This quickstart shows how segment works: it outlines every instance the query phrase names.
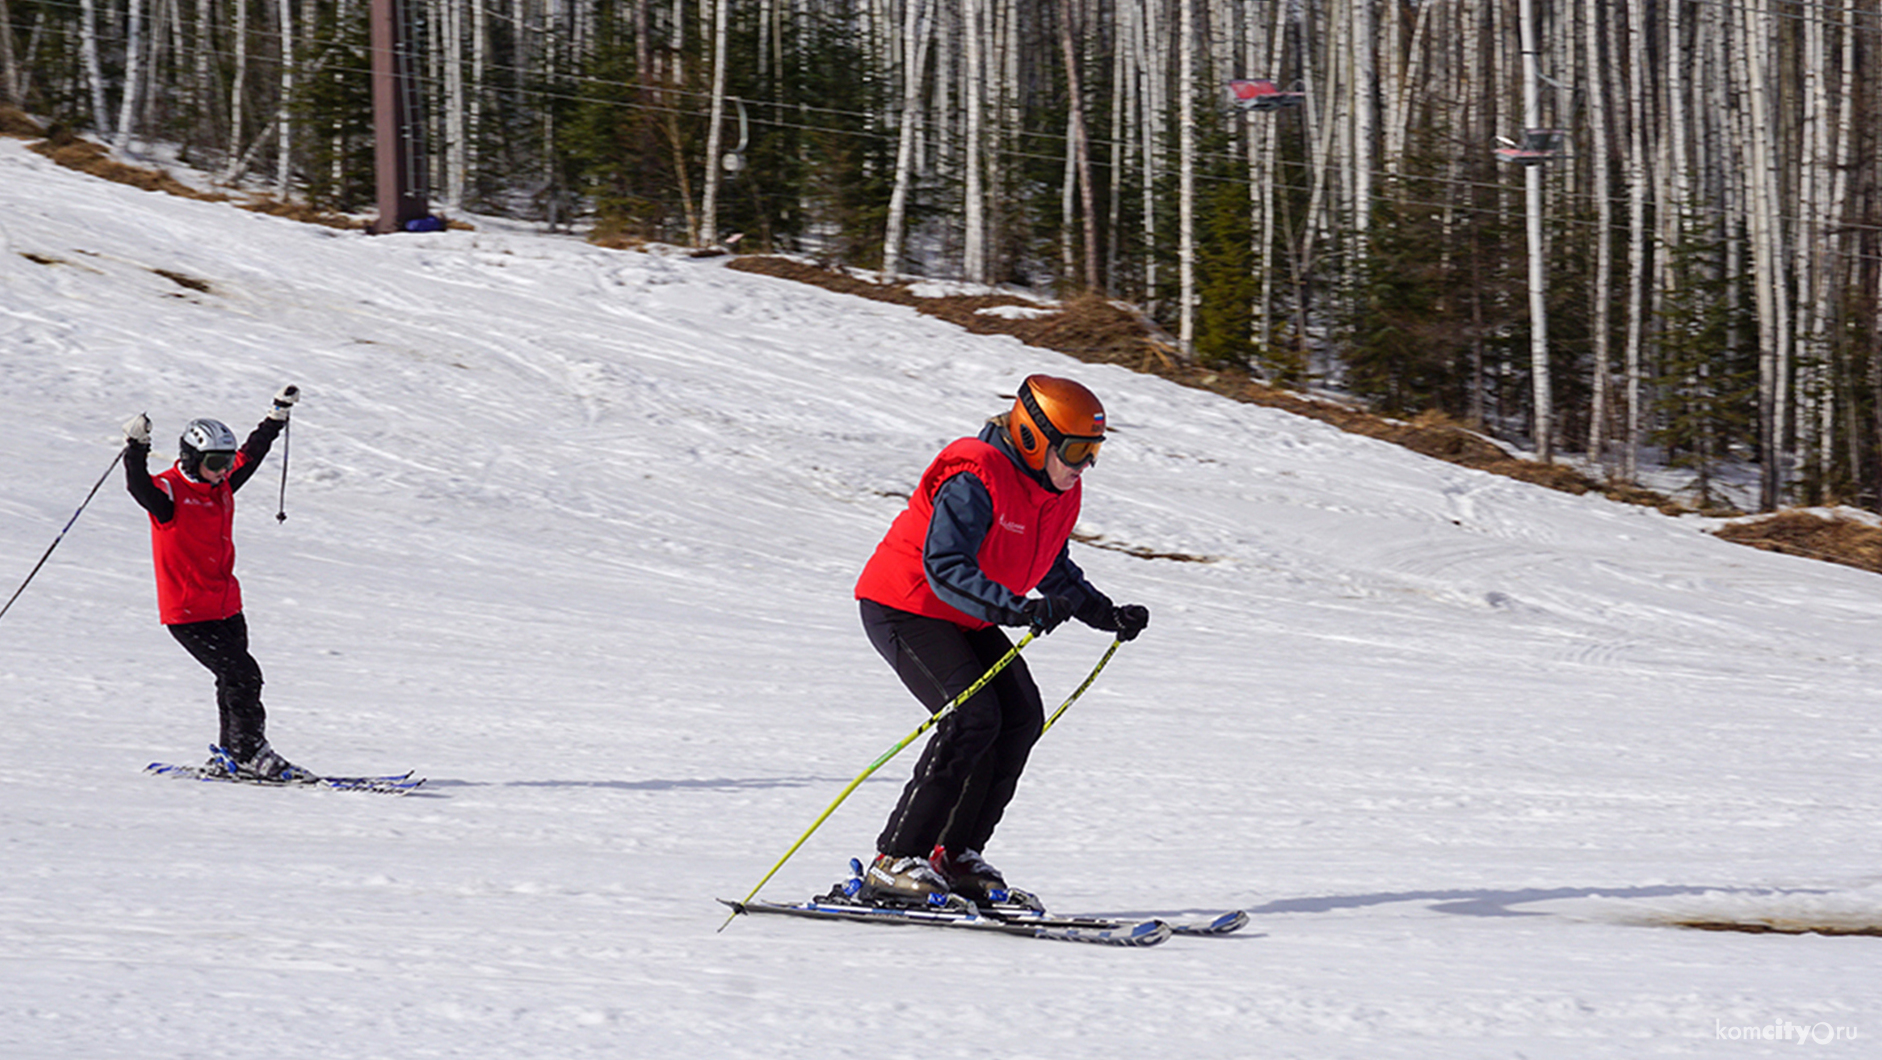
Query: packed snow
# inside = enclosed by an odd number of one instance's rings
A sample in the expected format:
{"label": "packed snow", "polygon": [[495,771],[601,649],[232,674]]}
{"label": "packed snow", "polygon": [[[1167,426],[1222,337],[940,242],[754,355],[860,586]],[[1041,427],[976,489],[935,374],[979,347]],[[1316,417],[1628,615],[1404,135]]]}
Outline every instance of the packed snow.
{"label": "packed snow", "polygon": [[[200,1057],[1066,1057],[1561,1058],[1871,1056],[1882,1033],[1882,938],[1692,931],[1679,920],[1870,929],[1881,923],[1882,578],[1720,542],[1706,521],[1548,491],[1417,456],[1334,428],[865,302],[671,253],[612,251],[490,220],[472,232],[366,237],[103,183],[0,140],[0,589],[12,593],[56,538],[60,544],[0,623],[0,1054],[13,1058]],[[727,918],[715,898],[741,898],[850,780],[922,717],[860,632],[852,581],[933,452],[1000,410],[1032,371],[1077,377],[1105,398],[1115,436],[1090,476],[1075,558],[1097,586],[1153,616],[1042,742],[988,858],[1061,911],[1171,916],[1247,908],[1249,929],[1142,950],[773,918]],[[430,782],[409,798],[180,782],[143,773],[151,760],[199,762],[215,732],[210,678],[158,626],[146,522],[112,463],[125,418],[150,413],[162,469],[186,420],[213,415],[245,435],[287,382],[304,389],[290,432],[238,498],[237,558],[275,746],[296,763],[335,773],[415,769]],[[781,900],[824,891],[869,847],[916,755],[912,748],[863,784],[763,890]],[[1091,670],[1110,639],[1073,623],[1025,650],[1051,708]]]}

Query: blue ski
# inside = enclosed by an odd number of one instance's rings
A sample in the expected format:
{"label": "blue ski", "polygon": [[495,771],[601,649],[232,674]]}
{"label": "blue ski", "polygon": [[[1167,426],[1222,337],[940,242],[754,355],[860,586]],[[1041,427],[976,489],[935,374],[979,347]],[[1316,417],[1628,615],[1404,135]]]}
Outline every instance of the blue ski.
{"label": "blue ski", "polygon": [[384,775],[332,777],[312,776],[295,779],[273,780],[243,776],[233,776],[219,771],[211,772],[206,767],[153,762],[145,768],[148,773],[180,779],[286,788],[309,787],[343,791],[360,791],[399,795],[408,794],[424,784],[425,778],[414,778],[411,773]]}
{"label": "blue ski", "polygon": [[804,918],[867,923],[935,927],[1054,940],[1129,947],[1144,947],[1160,944],[1172,936],[1171,926],[1157,919],[1137,921],[1084,918],[1059,918],[1041,915],[1008,918],[957,907],[916,908],[838,903],[815,900],[793,905],[756,900],[744,903],[719,899],[737,913],[786,915]]}

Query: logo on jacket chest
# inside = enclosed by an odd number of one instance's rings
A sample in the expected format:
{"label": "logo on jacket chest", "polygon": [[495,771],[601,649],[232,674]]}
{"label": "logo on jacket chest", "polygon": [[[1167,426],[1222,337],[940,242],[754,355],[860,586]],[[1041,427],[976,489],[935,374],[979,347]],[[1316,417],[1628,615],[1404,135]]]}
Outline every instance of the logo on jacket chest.
{"label": "logo on jacket chest", "polygon": [[1027,532],[1026,524],[1011,519],[1001,514],[996,519],[999,526],[1005,531],[1018,534],[1023,534]]}

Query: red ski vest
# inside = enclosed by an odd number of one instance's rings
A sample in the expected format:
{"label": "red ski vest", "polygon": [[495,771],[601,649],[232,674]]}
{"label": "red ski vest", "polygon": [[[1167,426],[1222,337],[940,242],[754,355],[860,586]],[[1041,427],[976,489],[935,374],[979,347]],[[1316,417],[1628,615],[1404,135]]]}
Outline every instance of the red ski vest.
{"label": "red ski vest", "polygon": [[1055,563],[1077,522],[1082,494],[1082,482],[1061,494],[1052,493],[1021,471],[999,448],[975,438],[963,438],[948,445],[925,471],[905,510],[897,516],[860,576],[854,595],[897,609],[946,620],[970,629],[987,628],[991,623],[966,614],[941,600],[929,586],[924,570],[923,553],[938,491],[949,479],[962,472],[972,473],[986,488],[992,501],[994,519],[976,557],[984,575],[1022,597],[1039,584]]}
{"label": "red ski vest", "polygon": [[[217,486],[191,480],[175,466],[152,479],[174,501],[174,516],[167,524],[150,516],[153,554],[161,623],[171,625],[229,618],[242,610],[240,587],[233,573],[234,555],[232,532],[234,510],[233,493],[227,478]],[[246,461],[239,453],[231,473]]]}

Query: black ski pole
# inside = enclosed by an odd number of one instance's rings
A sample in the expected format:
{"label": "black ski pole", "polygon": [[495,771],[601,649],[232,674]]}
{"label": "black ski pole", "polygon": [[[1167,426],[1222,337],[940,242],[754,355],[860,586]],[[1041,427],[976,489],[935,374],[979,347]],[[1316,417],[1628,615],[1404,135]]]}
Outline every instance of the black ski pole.
{"label": "black ski pole", "polygon": [[0,618],[6,613],[43,566],[57,546],[88,505],[111,472],[117,465],[127,450],[128,446],[119,450],[110,464],[70,519],[20,586],[0,609]]}
{"label": "black ski pole", "polygon": [[285,521],[285,490],[287,482],[291,434],[291,419],[283,424],[282,439],[282,473],[277,515],[277,524]]}

